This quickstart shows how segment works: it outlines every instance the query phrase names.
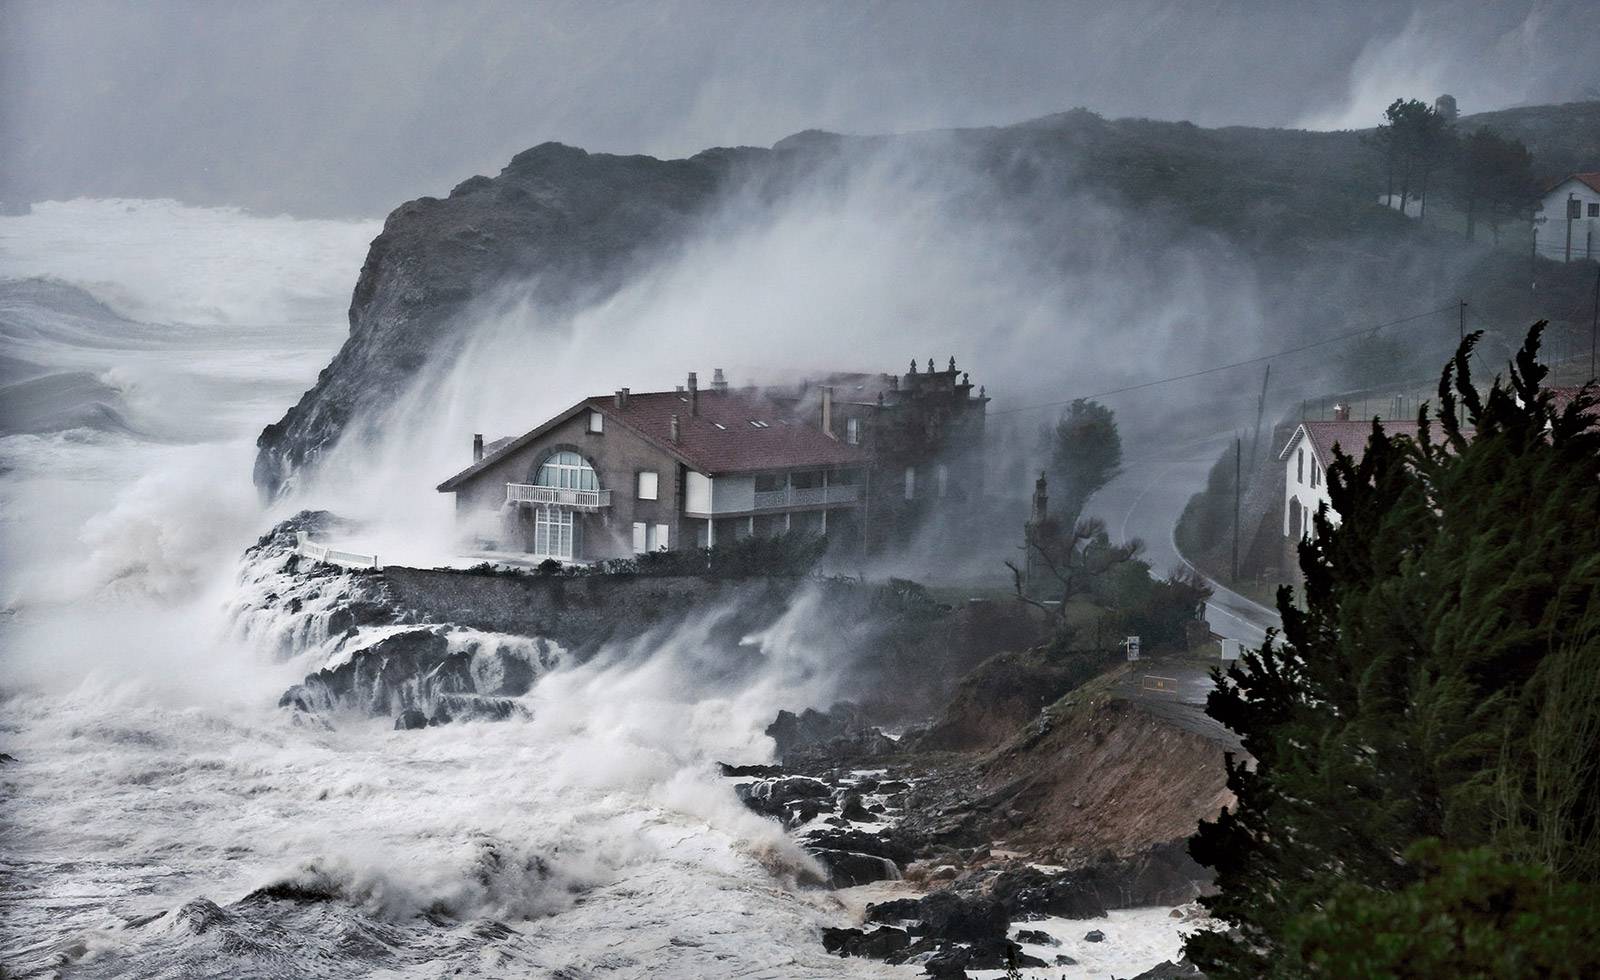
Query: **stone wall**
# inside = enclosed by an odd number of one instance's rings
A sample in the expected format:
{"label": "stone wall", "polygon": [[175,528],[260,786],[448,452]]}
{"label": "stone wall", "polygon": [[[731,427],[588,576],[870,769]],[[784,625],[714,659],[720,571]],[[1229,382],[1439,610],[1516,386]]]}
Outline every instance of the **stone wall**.
{"label": "stone wall", "polygon": [[571,649],[592,649],[612,638],[629,638],[725,607],[733,609],[724,628],[745,631],[767,625],[780,614],[804,580],[793,578],[721,579],[675,576],[580,576],[576,577],[488,574],[449,570],[388,567],[381,572],[398,604],[430,622],[449,622],[483,630],[552,639]]}

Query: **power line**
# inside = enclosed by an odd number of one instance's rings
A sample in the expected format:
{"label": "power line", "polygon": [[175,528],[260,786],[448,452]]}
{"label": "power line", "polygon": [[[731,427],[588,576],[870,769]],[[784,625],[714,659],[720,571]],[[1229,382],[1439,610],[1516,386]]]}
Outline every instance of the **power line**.
{"label": "power line", "polygon": [[1366,334],[1374,334],[1381,329],[1457,310],[1456,303],[1433,310],[1365,327],[1319,341],[1257,357],[1174,376],[1103,391],[1064,400],[991,412],[991,417],[1064,406],[1080,399],[1097,399],[1194,378],[1263,362],[1346,340]]}

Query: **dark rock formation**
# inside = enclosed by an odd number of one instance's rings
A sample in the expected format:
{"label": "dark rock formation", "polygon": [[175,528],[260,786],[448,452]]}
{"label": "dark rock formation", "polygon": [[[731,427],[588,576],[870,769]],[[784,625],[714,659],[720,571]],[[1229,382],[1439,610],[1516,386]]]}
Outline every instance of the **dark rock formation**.
{"label": "dark rock formation", "polygon": [[1130,980],[1204,980],[1205,976],[1197,966],[1184,957],[1177,962],[1165,961],[1134,977]]}
{"label": "dark rock formation", "polygon": [[397,715],[396,728],[413,728],[465,718],[500,719],[519,709],[509,699],[526,693],[538,675],[554,665],[555,655],[547,645],[537,641],[531,644],[471,644],[453,649],[445,627],[418,627],[390,634],[350,653],[342,663],[319,671],[284,693],[278,704],[304,711],[350,710],[373,715]]}
{"label": "dark rock formation", "polygon": [[813,855],[827,872],[827,883],[830,888],[844,888],[884,880],[896,880],[901,876],[895,862],[882,856],[849,851],[821,848],[807,850]]}
{"label": "dark rock formation", "polygon": [[825,766],[848,761],[869,759],[894,753],[898,744],[867,723],[858,708],[848,704],[837,704],[826,713],[807,708],[798,715],[788,711],[781,711],[765,733],[776,741],[778,758],[787,766]]}
{"label": "dark rock formation", "polygon": [[890,927],[880,927],[869,932],[859,929],[824,928],[823,933],[823,944],[826,951],[842,956],[887,959],[904,950],[910,945],[910,938],[904,930]]}

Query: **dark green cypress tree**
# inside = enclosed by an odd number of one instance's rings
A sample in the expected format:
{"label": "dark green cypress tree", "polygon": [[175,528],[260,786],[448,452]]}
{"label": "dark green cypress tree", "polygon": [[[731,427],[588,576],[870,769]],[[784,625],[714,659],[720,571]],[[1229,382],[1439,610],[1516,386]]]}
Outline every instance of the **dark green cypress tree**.
{"label": "dark green cypress tree", "polygon": [[1340,522],[1316,514],[1313,537],[1300,547],[1305,607],[1297,608],[1287,587],[1278,594],[1284,633],[1228,671],[1208,702],[1208,712],[1238,733],[1252,763],[1229,760],[1228,781],[1238,803],[1200,828],[1190,845],[1196,859],[1216,870],[1219,892],[1207,906],[1231,930],[1199,933],[1188,942],[1189,955],[1212,977],[1304,976],[1292,942],[1341,885],[1394,893],[1418,882],[1420,872],[1405,855],[1419,839],[1439,839],[1451,848],[1506,847],[1504,800],[1517,797],[1518,761],[1529,757],[1529,734],[1549,700],[1538,697],[1540,664],[1592,616],[1600,574],[1600,442],[1589,388],[1558,412],[1536,357],[1543,323],[1532,328],[1506,382],[1497,377],[1485,398],[1472,385],[1467,361],[1479,335],[1467,338],[1442,376],[1437,420],[1423,406],[1417,439],[1387,434],[1376,421],[1359,465],[1341,452],[1327,472],[1329,495]]}

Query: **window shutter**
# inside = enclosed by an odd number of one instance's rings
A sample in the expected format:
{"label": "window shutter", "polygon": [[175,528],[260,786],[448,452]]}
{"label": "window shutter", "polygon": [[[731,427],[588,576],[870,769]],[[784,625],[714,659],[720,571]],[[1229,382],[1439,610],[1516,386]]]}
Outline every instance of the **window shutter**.
{"label": "window shutter", "polygon": [[643,500],[658,500],[658,473],[654,471],[639,471],[637,479],[637,498]]}
{"label": "window shutter", "polygon": [[655,541],[654,545],[656,549],[661,550],[669,549],[669,526],[666,524],[657,524],[655,527]]}
{"label": "window shutter", "polygon": [[641,522],[637,522],[632,525],[633,533],[633,550],[635,554],[641,554],[645,553],[647,548],[646,541],[646,531],[647,525]]}

